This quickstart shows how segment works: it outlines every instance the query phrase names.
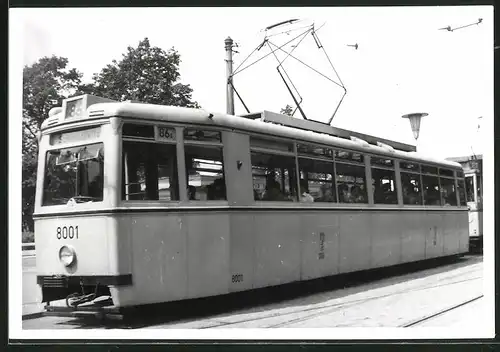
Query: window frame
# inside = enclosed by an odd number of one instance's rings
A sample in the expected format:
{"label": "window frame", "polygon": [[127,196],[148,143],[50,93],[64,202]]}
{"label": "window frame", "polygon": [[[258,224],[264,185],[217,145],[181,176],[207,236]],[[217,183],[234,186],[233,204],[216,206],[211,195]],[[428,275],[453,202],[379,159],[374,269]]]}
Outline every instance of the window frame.
{"label": "window frame", "polygon": [[[128,203],[132,202],[133,203],[138,202],[142,204],[149,203],[154,203],[173,204],[178,203],[182,200],[181,195],[182,191],[180,181],[179,159],[178,146],[177,141],[165,142],[160,142],[153,140],[136,139],[127,137],[128,138],[122,138],[121,143],[121,149],[122,151],[120,160],[122,165],[120,170],[121,180],[120,198],[122,202]],[[123,190],[126,185],[125,181],[127,176],[126,166],[127,168],[126,160],[126,156],[124,152],[123,147],[125,142],[141,143],[160,146],[166,144],[175,146],[176,153],[177,175],[177,183],[179,196],[179,200],[153,199],[140,200],[128,199],[128,200],[123,198]]]}
{"label": "window frame", "polygon": [[[119,197],[120,201],[126,204],[140,204],[141,206],[168,205],[202,206],[206,204],[212,204],[217,203],[227,205],[227,184],[226,187],[226,200],[212,200],[196,201],[188,199],[186,174],[185,153],[184,145],[203,146],[209,146],[220,147],[223,166],[223,174],[225,180],[225,170],[224,166],[225,162],[223,136],[225,130],[211,127],[177,123],[172,123],[161,121],[141,121],[122,119],[122,127],[120,130],[119,147],[121,155],[119,163],[120,165],[119,177],[120,193]],[[123,165],[123,142],[131,142],[156,144],[160,145],[165,144],[176,145],[177,171],[179,194],[179,200],[126,200],[121,198],[121,191],[123,180],[122,175],[125,165]],[[146,126],[152,126],[155,132],[157,127],[163,127],[175,129],[176,136],[175,140],[158,140],[154,137],[150,138],[127,136],[123,136],[123,125],[125,124],[139,125]],[[221,138],[221,142],[211,142],[190,140],[184,141],[184,131],[186,128],[193,129],[212,130],[220,133]]]}
{"label": "window frame", "polygon": [[[371,186],[372,197],[374,206],[385,206],[383,207],[389,206],[393,207],[396,206],[400,206],[400,195],[401,191],[399,185],[398,178],[402,177],[397,172],[396,168],[397,159],[389,157],[384,157],[384,158],[374,155],[370,155],[370,181],[374,180],[373,175],[372,169],[392,171],[394,175],[394,190],[396,197],[396,203],[377,203],[375,200],[375,191],[376,189]],[[387,159],[392,161],[392,166],[387,166],[379,164],[372,164],[372,158]]]}
{"label": "window frame", "polygon": [[[368,207],[434,207],[444,208],[441,181],[441,177],[454,180],[457,202],[453,207],[461,207],[458,183],[462,181],[466,186],[466,175],[460,179],[459,172],[455,168],[429,162],[424,162],[388,155],[381,155],[368,151],[352,150],[348,148],[324,144],[318,142],[287,138],[253,132],[243,131],[249,138],[249,148],[248,152],[251,160],[252,152],[270,155],[292,157],[295,161],[295,183],[294,187],[297,191],[293,202],[287,201],[265,201],[252,199],[251,204],[262,204],[277,203],[281,206],[290,206],[294,203],[300,203],[304,207],[316,206],[333,208],[340,207],[348,207],[358,208]],[[155,132],[157,127],[175,128],[176,139],[171,141],[165,140],[159,141],[154,138],[145,138],[120,135],[120,150],[126,141],[146,143],[165,144],[176,144],[179,196],[179,201],[154,200],[148,201],[140,201],[141,203],[150,202],[171,203],[180,202],[189,205],[201,205],[207,202],[228,203],[228,190],[225,163],[226,165],[224,134],[226,130],[221,126],[207,126],[192,124],[171,123],[162,121],[134,121],[123,119],[123,123],[152,126]],[[220,148],[222,159],[222,173],[225,181],[226,191],[226,200],[220,200],[192,201],[188,199],[186,173],[185,146],[210,146]],[[299,158],[332,163],[333,186],[335,190],[335,202],[326,202],[302,203],[298,200],[300,196],[300,167]],[[338,163],[350,166],[364,167],[365,190],[367,199],[367,203],[341,203],[339,194],[337,177]],[[381,203],[375,203],[372,183],[372,169],[388,170],[394,172],[395,189],[397,202],[389,204]],[[419,178],[421,191],[420,196],[421,204],[404,204],[402,189],[402,173],[406,173]],[[439,205],[425,205],[424,188],[424,176],[436,177],[439,188]],[[185,129],[193,129],[208,130],[220,133],[221,142],[211,141],[184,140]],[[299,146],[327,149],[331,151],[332,157],[299,152]],[[356,153],[361,155],[363,161],[356,161],[337,157],[338,152]],[[393,160],[393,166],[372,163],[372,157]],[[453,170],[453,176],[444,176],[440,174],[440,169]],[[401,163],[419,165],[416,169],[401,168]],[[253,179],[253,164],[250,168],[250,179]],[[424,168],[431,168],[432,173],[424,172]],[[137,202],[133,201],[121,200],[125,202]],[[277,148],[272,148],[274,143]],[[257,141],[252,143],[252,139]],[[123,169],[123,165],[119,166]]]}

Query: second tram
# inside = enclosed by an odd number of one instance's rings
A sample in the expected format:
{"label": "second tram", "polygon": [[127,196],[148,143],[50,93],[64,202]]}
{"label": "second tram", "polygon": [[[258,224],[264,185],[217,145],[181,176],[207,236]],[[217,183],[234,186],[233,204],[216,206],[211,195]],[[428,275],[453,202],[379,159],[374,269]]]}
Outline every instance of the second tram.
{"label": "second tram", "polygon": [[469,209],[469,225],[470,243],[471,249],[478,250],[482,250],[483,246],[483,209],[482,194],[483,184],[482,171],[483,159],[482,155],[473,155],[464,157],[448,158],[450,160],[460,163],[464,169],[465,177],[465,184],[467,204]]}

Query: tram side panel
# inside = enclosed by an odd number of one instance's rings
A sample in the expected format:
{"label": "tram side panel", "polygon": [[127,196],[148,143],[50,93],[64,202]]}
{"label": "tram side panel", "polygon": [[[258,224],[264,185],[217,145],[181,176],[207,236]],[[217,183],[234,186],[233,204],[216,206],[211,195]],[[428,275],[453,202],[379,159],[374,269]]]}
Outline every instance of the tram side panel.
{"label": "tram side panel", "polygon": [[194,298],[222,294],[228,292],[230,267],[229,254],[231,239],[229,229],[229,214],[222,212],[204,212],[185,216],[188,230],[188,269],[187,273],[188,287],[188,298]]}
{"label": "tram side panel", "polygon": [[132,286],[112,288],[112,294],[116,304],[122,306],[163,302],[202,297],[228,293],[229,261],[229,247],[230,239],[228,221],[228,215],[223,213],[195,213],[179,215],[175,213],[161,212],[157,212],[149,214],[121,218],[122,234],[127,233],[131,240]]}
{"label": "tram side panel", "polygon": [[248,212],[230,216],[230,228],[229,251],[230,271],[227,277],[230,292],[234,292],[252,289],[254,284],[255,242],[255,217]]}
{"label": "tram side panel", "polygon": [[459,230],[458,228],[459,233],[460,243],[460,253],[465,253],[469,251],[470,241],[470,235],[468,225],[469,220],[468,216],[462,213],[458,217],[457,222],[459,225]]}
{"label": "tram side panel", "polygon": [[[253,288],[254,283],[255,241],[255,230],[256,222],[254,214],[250,212],[242,212],[240,213],[234,213],[229,217],[230,235],[229,251],[230,271],[227,276],[229,288],[229,292],[236,292]],[[250,137],[246,134],[225,131],[222,135],[224,146],[223,150],[224,156],[224,169],[227,191],[227,199],[230,206],[247,206],[253,204],[253,194],[252,167],[250,155]]]}
{"label": "tram side panel", "polygon": [[403,225],[401,231],[402,236],[401,249],[401,263],[417,261],[425,259],[426,252],[426,243],[427,231],[426,226],[422,225],[426,223],[426,215],[424,211],[407,211],[404,215]]}
{"label": "tram side panel", "polygon": [[301,216],[301,232],[300,236],[301,256],[301,280],[307,280],[327,276],[334,275],[339,273],[339,262],[340,258],[339,247],[340,234],[339,221],[339,215],[328,212],[324,212],[317,215],[309,214]]}
{"label": "tram side panel", "polygon": [[153,213],[139,213],[131,215],[122,215],[119,219],[119,234],[121,242],[130,242],[128,254],[131,265],[132,279],[132,285],[128,286],[111,288],[113,299],[115,305],[123,306],[152,303],[186,298],[188,290],[187,272],[188,256],[187,227],[181,215],[155,212]]}
{"label": "tram side panel", "polygon": [[301,263],[300,256],[300,239],[301,217],[296,214],[289,212],[274,212],[266,211],[256,213],[254,217],[255,219],[255,235],[254,288],[278,285],[300,280],[300,267]]}
{"label": "tram side panel", "polygon": [[426,211],[426,220],[424,224],[423,229],[426,233],[426,254],[425,259],[430,259],[438,257],[443,255],[444,249],[444,240],[443,236],[444,230],[443,224],[444,225],[442,214],[440,212],[430,211]]}
{"label": "tram side panel", "polygon": [[371,267],[375,268],[401,264],[402,232],[407,215],[407,214],[397,211],[385,213],[375,211],[368,215],[370,217],[371,225],[366,231],[372,236],[371,255]]}
{"label": "tram side panel", "polygon": [[339,271],[341,273],[353,272],[359,270],[369,269],[371,264],[371,243],[372,239],[368,229],[370,229],[370,217],[361,212],[341,212],[339,215],[340,232],[339,245],[339,252],[340,256]]}
{"label": "tram side panel", "polygon": [[459,217],[460,214],[455,212],[449,212],[442,214],[443,228],[443,240],[444,244],[443,253],[444,256],[456,254],[460,252],[460,235],[459,228],[460,224]]}

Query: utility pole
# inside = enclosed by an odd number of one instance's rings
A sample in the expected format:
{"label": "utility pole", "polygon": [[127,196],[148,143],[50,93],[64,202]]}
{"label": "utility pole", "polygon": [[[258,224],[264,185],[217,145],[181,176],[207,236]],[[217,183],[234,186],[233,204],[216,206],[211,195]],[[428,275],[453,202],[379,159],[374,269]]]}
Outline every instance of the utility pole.
{"label": "utility pole", "polygon": [[227,114],[234,115],[234,93],[232,85],[233,63],[232,57],[233,51],[233,40],[229,37],[225,39],[226,60],[227,76],[226,86],[227,108]]}

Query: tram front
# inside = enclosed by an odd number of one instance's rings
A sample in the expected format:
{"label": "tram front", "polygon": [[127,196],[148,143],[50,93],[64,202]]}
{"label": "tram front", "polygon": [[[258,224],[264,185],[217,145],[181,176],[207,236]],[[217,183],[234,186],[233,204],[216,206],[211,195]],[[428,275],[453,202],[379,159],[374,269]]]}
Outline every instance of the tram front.
{"label": "tram front", "polygon": [[117,230],[116,222],[111,215],[111,210],[116,203],[119,160],[119,145],[114,118],[105,118],[87,114],[87,107],[92,104],[110,101],[109,100],[86,95],[65,100],[62,107],[52,109],[48,119],[43,122],[39,139],[39,152],[35,206],[35,236],[37,267],[37,283],[42,288],[43,302],[65,299],[68,306],[73,307],[101,296],[110,296],[109,286],[132,284],[129,265],[121,259],[118,251]]}

